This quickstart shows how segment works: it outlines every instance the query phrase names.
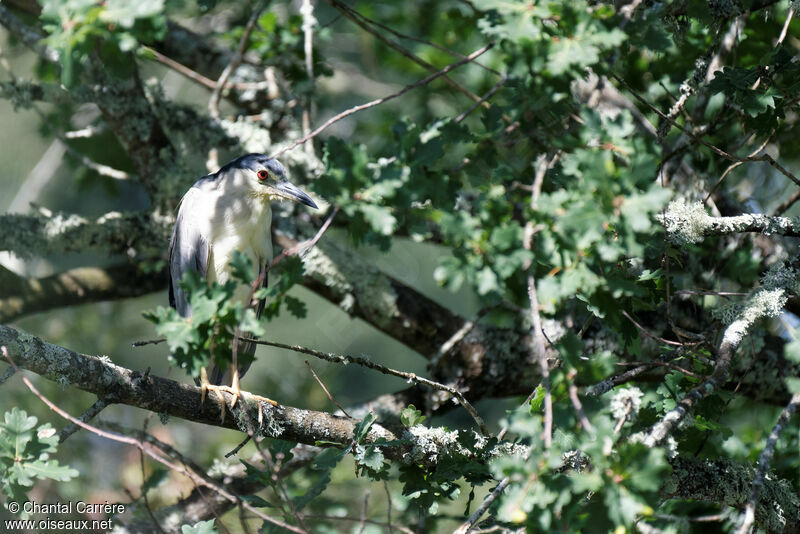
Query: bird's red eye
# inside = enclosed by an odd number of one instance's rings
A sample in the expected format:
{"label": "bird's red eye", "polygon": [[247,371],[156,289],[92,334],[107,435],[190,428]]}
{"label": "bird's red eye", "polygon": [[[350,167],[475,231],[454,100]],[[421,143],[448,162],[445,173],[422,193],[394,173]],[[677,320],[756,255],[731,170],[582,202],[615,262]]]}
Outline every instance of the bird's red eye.
{"label": "bird's red eye", "polygon": [[262,169],[257,172],[257,177],[258,175],[259,180],[265,180],[267,179],[269,175],[268,171]]}

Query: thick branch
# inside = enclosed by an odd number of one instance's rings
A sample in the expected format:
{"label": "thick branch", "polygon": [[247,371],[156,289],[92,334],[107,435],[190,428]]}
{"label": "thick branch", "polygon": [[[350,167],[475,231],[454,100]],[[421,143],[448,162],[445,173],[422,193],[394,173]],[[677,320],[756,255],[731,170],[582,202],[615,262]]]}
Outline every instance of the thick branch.
{"label": "thick branch", "polygon": [[0,25],[4,26],[9,32],[45,59],[52,62],[58,62],[59,58],[59,54],[54,50],[48,48],[41,43],[42,36],[24,23],[12,13],[4,6],[0,3]]}
{"label": "thick branch", "polygon": [[144,272],[130,263],[106,268],[82,267],[38,279],[27,279],[19,278],[15,284],[3,284],[0,293],[0,323],[7,323],[23,315],[76,304],[135,297],[163,289],[167,279],[165,271]]}
{"label": "thick branch", "polygon": [[769,216],[761,214],[746,214],[728,217],[713,217],[708,215],[700,202],[689,204],[680,199],[671,203],[665,213],[657,217],[664,224],[669,240],[678,245],[682,245],[700,242],[706,236],[726,235],[745,232],[756,232],[768,235],[774,234],[800,238],[800,217],[791,217]]}
{"label": "thick branch", "polygon": [[[362,258],[330,239],[323,239],[306,257],[304,263],[306,277],[305,286],[338,306],[351,315],[357,317],[430,359],[464,326],[465,319],[412,288],[387,275]],[[528,394],[532,383],[538,382],[539,373],[536,361],[530,352],[529,331],[499,328],[478,323],[453,348],[446,357],[440,358],[432,371],[434,380],[448,382],[458,376],[457,387],[470,399],[485,397]],[[298,242],[279,233],[275,238],[276,242],[287,249]]]}
{"label": "thick branch", "polygon": [[[220,407],[213,395],[201,403],[201,388],[132,370],[112,364],[108,359],[83,355],[0,324],[0,346],[6,346],[11,359],[18,366],[62,384],[67,384],[95,394],[109,403],[121,403],[165,415],[214,426],[244,431],[253,431],[263,436],[310,445],[323,441],[347,447],[353,443],[357,420],[321,412],[259,402],[245,392],[234,408],[229,409],[233,416],[220,421]],[[387,458],[406,463],[434,465],[441,458],[455,454],[487,459],[497,454],[514,452],[517,448],[507,443],[485,451],[477,438],[474,450],[466,449],[456,441],[457,433],[418,426],[405,431],[402,436],[404,443],[382,448]],[[366,444],[398,440],[398,436],[377,424],[373,424],[362,442]],[[226,403],[230,406],[232,399],[226,391]]]}
{"label": "thick branch", "polygon": [[710,377],[693,389],[671,410],[658,422],[651,427],[643,441],[649,448],[658,445],[677,428],[691,409],[701,400],[725,384],[729,376],[731,364],[735,353],[748,331],[756,321],[766,317],[774,317],[780,314],[788,297],[788,291],[794,288],[797,278],[795,271],[775,264],[765,275],[762,280],[762,286],[753,292],[746,303],[738,307],[732,307],[724,313],[727,325],[719,347],[714,370]]}
{"label": "thick branch", "polygon": [[[78,388],[95,394],[110,401],[137,407],[147,410],[205,424],[239,430],[238,421],[245,423],[249,420],[255,427],[257,413],[252,403],[237,403],[233,411],[234,417],[227,417],[225,422],[220,422],[220,409],[212,395],[205,403],[200,403],[200,388],[151,375],[144,377],[139,372],[115,365],[106,359],[80,354],[18,331],[9,327],[0,325],[0,345],[7,346],[12,359],[18,366],[63,384],[70,384]],[[322,440],[340,443],[346,445],[352,442],[354,429],[357,421],[324,413],[283,406],[275,407],[263,404],[265,424],[262,430],[270,437],[309,444]],[[373,426],[366,440],[373,442],[379,438],[396,439],[394,435],[378,426]],[[249,405],[252,413],[243,411]]]}
{"label": "thick branch", "polygon": [[88,250],[102,250],[111,253],[130,253],[132,249],[138,252],[158,253],[166,249],[169,229],[168,225],[150,219],[150,215],[143,213],[127,213],[111,212],[99,218],[91,219],[73,214],[56,213],[52,215],[34,214],[8,214],[0,215],[0,251],[10,251],[22,256],[41,255],[69,252],[82,252]]}
{"label": "thick branch", "polygon": [[[674,470],[672,475],[661,490],[662,495],[668,498],[689,499],[709,502],[740,509],[744,507],[748,499],[755,472],[753,466],[737,463],[728,459],[708,460],[682,455],[669,460]],[[765,481],[755,512],[756,523],[765,532],[781,532],[785,534],[795,534],[800,532],[800,500],[788,481],[774,478]]]}

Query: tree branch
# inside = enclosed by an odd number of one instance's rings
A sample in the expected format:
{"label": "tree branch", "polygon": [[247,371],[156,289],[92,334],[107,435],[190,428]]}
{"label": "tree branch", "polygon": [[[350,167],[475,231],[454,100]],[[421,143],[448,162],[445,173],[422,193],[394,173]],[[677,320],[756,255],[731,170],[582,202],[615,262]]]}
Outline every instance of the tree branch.
{"label": "tree branch", "polygon": [[169,232],[168,221],[153,221],[148,213],[128,213],[110,212],[96,219],[91,219],[74,214],[59,213],[51,214],[0,214],[0,251],[10,251],[22,256],[54,254],[68,252],[80,252],[88,250],[102,250],[110,253],[127,254],[133,250],[140,253],[160,254],[166,249]]}
{"label": "tree branch", "polygon": [[756,511],[760,493],[765,483],[768,468],[774,454],[778,439],[781,433],[800,403],[800,393],[795,393],[786,407],[781,413],[768,438],[765,446],[759,458],[758,467],[752,484],[752,488],[750,496],[745,507],[744,519],[736,534],[747,534],[754,522],[756,517]]}
{"label": "tree branch", "polygon": [[136,266],[128,263],[105,268],[91,267],[81,267],[38,279],[29,279],[19,278],[16,284],[3,284],[0,290],[0,323],[7,323],[21,316],[60,307],[86,303],[135,297],[161,290],[166,286],[167,275],[165,269],[151,272],[144,272]]}
{"label": "tree branch", "polygon": [[[262,436],[311,445],[322,441],[347,447],[353,443],[357,420],[316,411],[257,402],[246,391],[231,411],[233,416],[220,420],[220,406],[213,396],[201,403],[201,388],[148,374],[143,375],[139,372],[115,365],[105,357],[101,358],[80,354],[0,324],[0,346],[6,346],[11,359],[20,367],[62,384],[68,384],[101,397],[109,404],[119,403],[186,420],[246,432],[253,431]],[[483,451],[482,438],[476,438],[474,450],[468,450],[456,442],[457,431],[450,432],[433,428],[413,427],[402,434],[403,442],[396,441],[401,437],[374,423],[362,443],[369,444],[395,441],[392,445],[381,448],[387,458],[406,463],[433,465],[443,458],[456,454],[469,456],[480,460],[522,449],[505,443]],[[230,393],[224,392],[227,407],[231,405]]]}
{"label": "tree branch", "polygon": [[668,239],[676,245],[686,245],[700,242],[704,237],[733,234],[747,232],[757,232],[766,235],[776,234],[791,237],[800,237],[800,217],[789,217],[769,216],[761,214],[745,214],[737,216],[723,217],[713,217],[708,215],[701,202],[697,202],[690,204],[681,199],[670,203],[666,211],[656,217],[664,224]]}
{"label": "tree branch", "polygon": [[701,400],[725,384],[730,373],[730,368],[733,357],[747,332],[754,323],[762,318],[777,316],[782,310],[788,297],[788,292],[793,289],[797,279],[796,272],[783,266],[775,266],[763,276],[761,287],[755,290],[745,304],[730,308],[724,320],[728,325],[724,332],[718,351],[714,370],[710,377],[693,389],[671,410],[658,422],[652,425],[642,442],[649,447],[658,445],[675,430],[690,410]]}

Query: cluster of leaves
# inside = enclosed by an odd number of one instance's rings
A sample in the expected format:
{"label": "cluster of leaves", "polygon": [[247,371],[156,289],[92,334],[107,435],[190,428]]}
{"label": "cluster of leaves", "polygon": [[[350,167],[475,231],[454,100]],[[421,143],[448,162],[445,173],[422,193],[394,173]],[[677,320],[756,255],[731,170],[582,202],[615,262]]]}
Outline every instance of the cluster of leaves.
{"label": "cluster of leaves", "polygon": [[[304,36],[302,28],[303,22],[302,16],[291,14],[283,21],[273,11],[268,11],[259,17],[255,30],[251,33],[248,50],[259,55],[262,65],[276,67],[286,79],[292,84],[293,92],[299,95],[307,95],[311,89],[305,65]],[[321,56],[319,47],[314,47],[312,59],[315,77],[332,75],[330,67],[326,65]],[[223,36],[236,47],[244,31],[243,27],[236,27]],[[326,40],[330,30],[317,30],[314,37],[317,42]]]}
{"label": "cluster of leaves", "polygon": [[164,14],[164,0],[145,0],[134,2],[122,0],[110,0],[103,2],[92,0],[45,0],[41,2],[43,27],[48,34],[45,44],[58,52],[61,65],[61,80],[67,86],[71,85],[94,53],[98,53],[102,59],[104,68],[110,68],[121,74],[129,72],[131,65],[122,59],[124,54],[136,50],[141,43],[149,43],[161,38],[166,31],[166,18]]}
{"label": "cluster of leaves", "polygon": [[[397,478],[413,514],[427,515],[461,495],[463,481],[472,486],[467,511],[473,506],[474,489],[508,479],[510,484],[487,514],[495,521],[526,526],[530,531],[571,530],[611,531],[645,520],[665,529],[652,510],[683,517],[693,511],[719,511],[715,506],[664,500],[672,454],[755,460],[759,435],[738,438],[722,416],[742,399],[720,390],[702,400],[668,447],[644,448],[635,436],[659,420],[713,369],[712,343],[645,354],[639,329],[624,315],[653,318],[663,313],[667,292],[676,288],[750,289],[758,278],[759,262],[750,243],[711,240],[684,253],[666,247],[655,217],[676,190],[686,195],[695,186],[678,180],[656,183],[660,171],[673,164],[687,164],[694,172],[682,180],[718,178],[728,164],[707,147],[695,144],[669,122],[643,136],[645,107],[590,103],[593,80],[621,78],[659,109],[670,110],[673,94],[696,92],[710,103],[694,115],[692,99],[678,117],[716,145],[736,148],[753,134],[761,141],[769,135],[787,154],[798,149],[792,110],[800,95],[791,41],[776,47],[763,21],[749,17],[733,63],[705,85],[705,70],[732,17],[742,14],[735,2],[644,2],[628,15],[608,3],[585,1],[539,3],[484,0],[475,10],[471,2],[356,5],[359,10],[394,27],[409,27],[451,47],[495,41],[495,51],[481,58],[507,77],[501,89],[471,115],[445,114],[433,84],[404,96],[407,113],[376,110],[379,118],[357,126],[352,142],[330,137],[324,147],[325,173],[312,184],[316,192],[341,209],[335,224],[345,226],[353,242],[389,250],[395,237],[432,242],[447,251],[434,274],[439,283],[451,289],[470,288],[488,305],[509,304],[501,309],[528,308],[527,276],[535,275],[541,315],[584,327],[585,338],[569,332],[557,342],[562,365],[552,372],[554,440],[548,449],[543,442],[542,387],[531,402],[502,421],[512,439],[529,447],[529,454],[497,458],[488,465],[457,454],[431,465],[407,465],[394,470],[383,452],[394,444],[363,442],[375,418],[371,414],[359,423],[353,442],[346,448],[329,443],[315,461],[310,483],[293,492],[292,506],[300,512],[315,503],[332,481],[332,470],[352,453],[358,474],[377,480]],[[255,312],[239,297],[257,275],[246,259],[238,255],[233,261],[233,281],[212,285],[193,272],[182,281],[194,311],[190,320],[164,307],[146,314],[169,343],[172,361],[196,375],[212,357],[220,367],[229,362],[234,332],[264,333]],[[101,43],[113,66],[138,43],[158,38],[165,27],[163,0],[131,4],[45,0],[42,4],[49,45],[60,52],[63,81],[68,85]],[[297,95],[311,96],[304,66],[302,17],[264,13],[250,39],[250,48],[291,82]],[[569,386],[594,384],[616,372],[621,359],[667,359],[685,371],[664,373],[657,382],[582,401],[587,426],[571,403]],[[253,290],[254,299],[267,298],[266,318],[277,316],[282,305],[295,316],[305,317],[304,304],[286,293],[302,275],[300,260],[286,259],[283,276],[272,287]],[[669,310],[696,333],[716,326],[705,307],[718,304],[712,296],[692,309],[673,302]],[[405,82],[418,75],[398,53],[379,45],[374,52],[386,81],[395,70]],[[451,75],[469,87],[489,91],[499,78],[472,65]],[[420,45],[417,51],[429,64],[442,65],[453,60],[444,52]],[[413,405],[402,413],[402,423],[410,429],[426,422]],[[268,486],[275,484],[272,474],[247,465],[248,475]],[[290,444],[275,441],[272,456],[291,459]],[[766,347],[765,334],[757,333],[748,340],[753,354]],[[329,73],[315,45],[314,69],[317,76]],[[795,460],[777,464],[782,473],[796,473]],[[547,177],[538,191],[533,178],[547,165]],[[224,37],[237,44],[244,29],[238,27]],[[798,362],[796,342],[786,346],[789,360]],[[253,505],[278,508],[282,505],[251,497]],[[33,428],[23,412],[19,423],[14,428]],[[210,532],[211,522],[184,529]],[[504,316],[518,328],[518,313]],[[436,518],[428,516],[426,528],[434,530]],[[673,262],[671,273],[662,268],[664,259]]]}
{"label": "cluster of leaves", "polygon": [[[57,452],[59,439],[54,428],[48,423],[37,426],[37,418],[16,407],[9,412],[5,412],[4,422],[0,424],[0,488],[7,497],[6,508],[11,500],[21,504],[27,501],[26,491],[33,486],[34,479],[50,479],[56,481],[67,481],[79,475],[76,469],[60,465],[57,460],[50,459],[50,455]],[[29,516],[21,507],[19,514],[23,519]]]}
{"label": "cluster of leaves", "polygon": [[[218,368],[225,369],[232,361],[232,349],[234,338],[238,336],[261,336],[265,332],[256,310],[248,302],[266,300],[267,304],[263,308],[264,316],[268,319],[277,316],[282,303],[290,313],[301,318],[306,314],[305,303],[287,293],[302,276],[302,264],[297,257],[288,258],[281,262],[283,269],[282,275],[273,286],[252,287],[258,279],[266,281],[265,274],[260,279],[250,259],[239,251],[235,251],[231,263],[231,279],[222,284],[216,282],[210,283],[195,270],[187,271],[179,284],[187,293],[192,312],[190,317],[183,317],[173,308],[162,307],[145,312],[144,317],[155,324],[157,333],[165,337],[170,350],[170,362],[193,376],[199,376],[201,368],[206,367],[213,361]],[[246,366],[253,356],[239,353],[239,363]],[[247,302],[247,295],[253,296]]]}
{"label": "cluster of leaves", "polygon": [[[385,442],[365,444],[365,439],[372,425],[377,419],[374,414],[369,413],[356,425],[353,442],[347,448],[337,443],[320,441],[316,445],[326,448],[315,457],[312,467],[314,475],[302,488],[289,487],[287,491],[294,496],[290,497],[291,503],[272,503],[262,498],[255,496],[244,497],[252,506],[282,509],[288,522],[293,520],[286,507],[287,504],[295,514],[304,512],[314,500],[321,496],[331,482],[333,469],[351,452],[354,458],[357,476],[365,474],[374,480],[381,480],[386,478],[390,465],[379,448],[398,444]],[[280,500],[285,493],[276,484],[292,485],[291,480],[287,478],[281,481],[276,480],[271,470],[263,470],[243,460],[248,478],[273,489]],[[283,465],[294,457],[292,450],[294,444],[284,441],[274,440],[269,447],[269,456]],[[276,527],[265,521],[262,527],[265,532],[280,532]]]}
{"label": "cluster of leaves", "polygon": [[[434,242],[448,250],[434,276],[452,290],[468,285],[489,305],[504,301],[527,308],[526,274],[535,274],[541,314],[577,320],[579,324],[597,320],[615,337],[624,356],[643,355],[641,332],[625,315],[646,316],[663,309],[670,282],[661,264],[666,256],[676,263],[670,280],[679,287],[720,284],[706,276],[714,268],[728,281],[748,290],[758,278],[758,264],[748,243],[722,250],[712,242],[684,253],[666,247],[656,217],[675,192],[656,179],[665,162],[660,138],[644,131],[639,111],[622,106],[611,109],[588,102],[582,87],[605,75],[622,75],[638,89],[643,78],[651,81],[640,89],[663,110],[670,108],[669,92],[682,84],[696,88],[703,83],[709,50],[727,26],[691,27],[671,37],[667,18],[709,19],[709,7],[692,4],[690,13],[676,14],[680,6],[655,5],[636,11],[636,21],[629,24],[609,5],[586,2],[518,4],[498,0],[483,2],[477,24],[485,36],[498,42],[508,81],[492,98],[492,105],[464,121],[438,117],[423,121],[406,118],[391,125],[392,141],[377,151],[369,145],[329,138],[324,148],[325,174],[314,183],[314,190],[341,208],[351,240],[388,249],[394,236]],[[541,442],[542,415],[537,407],[513,413],[508,420],[512,435],[532,446],[530,458],[510,457],[491,464],[492,479],[510,478],[512,484],[492,513],[501,521],[526,524],[530,530],[596,528],[611,529],[650,517],[670,468],[665,449],[647,449],[630,437],[663,418],[685,394],[713,370],[707,347],[667,349],[654,356],[679,362],[690,374],[668,372],[661,383],[644,389],[641,408],[625,422],[611,412],[611,396],[583,401],[593,432],[582,431],[568,396],[569,383],[593,384],[616,372],[620,356],[569,334],[559,342],[564,366],[553,373],[555,442],[546,453]],[[762,40],[743,47],[747,66],[727,68],[701,90],[710,101],[711,131],[723,147],[744,134],[762,135],[782,124],[788,103],[800,96],[789,53]],[[677,434],[669,454],[732,456],[731,429],[720,421],[735,396],[722,390],[706,397],[697,407],[691,424]],[[452,479],[403,467],[400,481],[419,509],[428,511],[459,492]],[[686,154],[689,164],[717,178],[724,170],[706,147]],[[532,179],[542,165],[549,165],[541,193],[531,202]],[[713,317],[691,314],[693,330],[700,331],[714,322]],[[687,508],[672,502],[662,505],[663,510],[686,515]],[[764,346],[762,334],[753,335],[753,352]],[[529,249],[526,245],[526,226],[536,233]],[[670,143],[683,132],[666,128]],[[580,450],[580,462],[567,461],[575,450]]]}
{"label": "cluster of leaves", "polygon": [[[540,299],[546,313],[554,313],[576,294],[599,318],[611,314],[619,324],[619,299],[647,301],[656,274],[639,280],[625,264],[627,258],[653,258],[664,249],[654,217],[672,195],[654,181],[660,158],[656,141],[638,135],[632,113],[608,114],[580,103],[570,92],[570,81],[587,67],[602,69],[605,58],[625,37],[615,26],[614,11],[577,4],[553,4],[532,8],[492,2],[480,25],[489,37],[500,40],[512,76],[471,128],[448,117],[421,126],[407,119],[393,125],[393,152],[374,157],[365,146],[329,139],[324,150],[325,173],[314,185],[316,191],[342,208],[352,240],[388,248],[393,235],[407,235],[416,240],[433,240],[451,249],[453,255],[443,258],[435,274],[439,283],[455,290],[468,283],[489,305],[505,299],[522,306],[526,301],[524,268],[533,261],[540,280]],[[521,183],[520,176],[533,177],[543,152],[559,158],[535,207],[530,206],[529,184]],[[547,20],[559,19],[558,34],[575,31],[576,38],[556,40]],[[537,233],[532,250],[525,247],[525,223],[532,223]],[[543,132],[527,131],[522,126],[506,134],[509,125],[535,120]]]}

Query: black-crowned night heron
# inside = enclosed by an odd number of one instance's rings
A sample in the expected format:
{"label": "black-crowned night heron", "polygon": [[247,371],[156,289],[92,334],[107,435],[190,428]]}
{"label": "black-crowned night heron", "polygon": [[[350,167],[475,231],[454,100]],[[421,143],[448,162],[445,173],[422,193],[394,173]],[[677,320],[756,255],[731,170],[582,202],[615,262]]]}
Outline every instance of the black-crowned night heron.
{"label": "black-crowned night heron", "polygon": [[[199,179],[182,198],[170,242],[169,257],[169,303],[182,317],[189,317],[191,313],[188,296],[179,284],[187,270],[196,270],[210,282],[224,283],[230,279],[232,269],[230,265],[234,251],[242,252],[264,275],[264,286],[268,285],[266,272],[273,256],[271,234],[271,200],[292,200],[317,209],[315,202],[305,193],[288,181],[284,167],[276,160],[262,154],[247,154],[228,163],[215,173]],[[231,369],[231,387],[221,386],[225,371],[214,367],[212,359],[208,372],[203,367],[200,379],[203,401],[208,390],[214,390],[220,400],[223,417],[225,404],[221,389],[234,394],[234,404],[240,395],[239,377],[245,373],[249,365]],[[255,351],[255,343],[241,342],[238,346],[238,354],[252,356]],[[250,296],[249,287],[240,285],[233,297],[244,301]],[[260,317],[265,304],[263,298],[257,305],[256,314]]]}

